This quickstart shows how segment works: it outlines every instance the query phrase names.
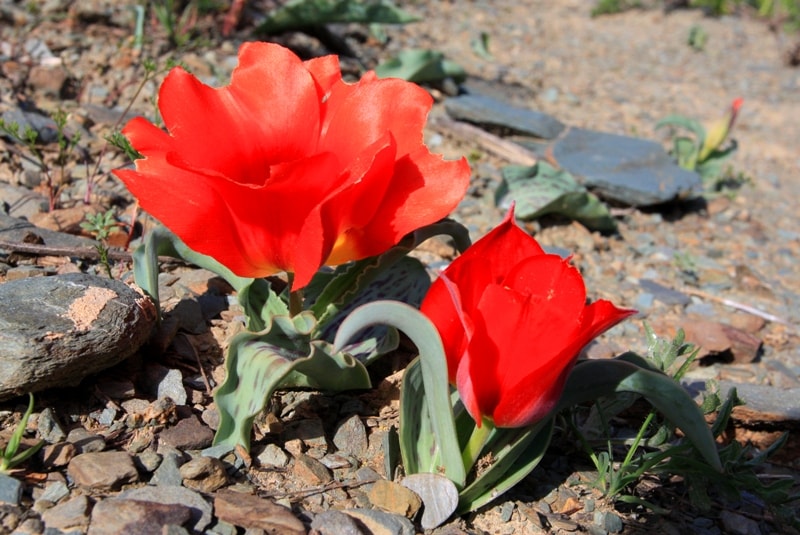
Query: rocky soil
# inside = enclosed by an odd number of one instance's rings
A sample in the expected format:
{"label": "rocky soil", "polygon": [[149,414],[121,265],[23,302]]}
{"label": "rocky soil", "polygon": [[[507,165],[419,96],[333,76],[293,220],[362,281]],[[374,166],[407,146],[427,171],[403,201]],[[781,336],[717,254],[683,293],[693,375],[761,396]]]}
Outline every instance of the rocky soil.
{"label": "rocky soil", "polygon": [[[469,75],[462,88],[550,115],[571,126],[667,142],[667,136],[653,125],[671,112],[709,122],[721,116],[736,96],[745,99],[733,136],[740,147],[731,161],[732,176],[747,179],[733,191],[639,209],[614,205],[620,233],[608,237],[556,218],[526,224],[543,244],[573,255],[592,298],[608,298],[641,314],[610,331],[585,351],[593,359],[646,348],[645,323],[667,338],[682,328],[701,349],[701,360],[687,375],[694,388],[710,379],[738,388],[747,405],[736,410],[729,436],[765,448],[786,430],[791,434],[783,451],[758,469],[765,481],[792,477],[797,491],[800,418],[800,281],[796,267],[800,252],[797,200],[800,187],[800,71],[785,62],[798,36],[774,31],[750,12],[716,19],[695,10],[646,9],[592,19],[590,1],[398,1],[421,21],[387,29],[384,44],[359,26],[337,25],[325,34],[269,36],[306,56],[352,51],[341,62],[351,76],[405,48],[432,48],[464,67]],[[229,289],[209,272],[171,264],[159,281],[167,319],[157,338],[115,368],[89,375],[77,385],[39,391],[24,444],[46,441],[41,453],[9,476],[0,476],[0,533],[122,533],[138,522],[138,533],[397,533],[420,531],[402,514],[401,490],[374,484],[385,477],[382,440],[397,418],[397,391],[405,354],[376,365],[374,392],[325,395],[314,392],[283,392],[257,424],[252,456],[209,449],[217,421],[210,392],[222,380],[225,341],[242,326]],[[111,210],[123,226],[136,216],[136,225],[110,236],[120,254],[112,258],[114,278],[130,280],[130,263],[123,246],[154,227],[110,171],[129,162],[104,139],[135,113],[155,118],[154,96],[170,59],[180,61],[203,80],[216,86],[228,81],[240,42],[256,39],[253,28],[277,2],[248,1],[236,31],[222,37],[226,9],[197,18],[184,46],[172,47],[162,26],[148,16],[140,48],[134,39],[136,17],[132,2],[50,0],[36,4],[1,0],[0,9],[0,114],[50,136],[44,152],[54,183],[62,183],[56,212],[50,212],[42,174],[25,146],[0,137],[0,242],[32,240],[29,252],[0,248],[0,283],[80,271],[108,276],[92,252],[92,239],[76,237],[87,212]],[[525,483],[479,512],[447,522],[435,533],[639,533],[793,533],[795,529],[750,492],[733,499],[712,493],[706,510],[679,479],[644,478],[634,491],[665,509],[659,513],[606,500],[591,484],[597,477],[584,453],[566,440],[555,442],[548,457]],[[485,144],[433,121],[426,138],[433,149],[450,157],[469,156],[474,169],[471,192],[454,215],[478,238],[503,217],[493,198],[505,160]],[[81,135],[60,166],[54,126],[45,117],[65,110],[68,136]],[[26,407],[27,397],[2,401],[0,443],[5,443]],[[432,243],[421,254],[439,268],[453,255],[447,244]],[[454,83],[430,87],[437,101],[433,117],[441,117]],[[709,40],[701,52],[686,44],[691,27],[702,26]],[[487,33],[492,60],[477,55],[470,43]],[[635,415],[616,423],[623,430],[637,424]],[[144,60],[154,60],[157,71],[147,75]]]}

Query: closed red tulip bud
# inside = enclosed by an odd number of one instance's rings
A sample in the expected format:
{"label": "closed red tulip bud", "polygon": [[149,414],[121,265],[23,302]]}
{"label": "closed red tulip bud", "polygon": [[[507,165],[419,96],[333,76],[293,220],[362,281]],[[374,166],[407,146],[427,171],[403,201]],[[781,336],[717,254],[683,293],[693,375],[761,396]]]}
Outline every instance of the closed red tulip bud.
{"label": "closed red tulip bud", "polygon": [[516,225],[512,209],[504,221],[451,263],[433,284],[420,308],[436,326],[444,344],[450,379],[456,386],[467,410],[480,427],[482,419],[490,419],[495,427],[520,427],[529,425],[545,417],[555,406],[581,349],[594,338],[636,311],[617,307],[605,299],[586,304],[586,289],[580,272],[566,260],[556,255],[545,253],[536,240]]}

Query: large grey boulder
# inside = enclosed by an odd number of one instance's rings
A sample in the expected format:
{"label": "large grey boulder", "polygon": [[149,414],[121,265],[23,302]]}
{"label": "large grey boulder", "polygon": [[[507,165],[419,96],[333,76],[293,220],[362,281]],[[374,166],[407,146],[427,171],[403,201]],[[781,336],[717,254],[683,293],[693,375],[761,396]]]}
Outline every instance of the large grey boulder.
{"label": "large grey boulder", "polygon": [[28,278],[0,284],[0,401],[29,392],[35,392],[54,387],[75,386],[86,376],[117,364],[131,355],[144,344],[154,327],[157,316],[154,305],[148,298],[122,282],[81,273],[74,273],[55,276]]}

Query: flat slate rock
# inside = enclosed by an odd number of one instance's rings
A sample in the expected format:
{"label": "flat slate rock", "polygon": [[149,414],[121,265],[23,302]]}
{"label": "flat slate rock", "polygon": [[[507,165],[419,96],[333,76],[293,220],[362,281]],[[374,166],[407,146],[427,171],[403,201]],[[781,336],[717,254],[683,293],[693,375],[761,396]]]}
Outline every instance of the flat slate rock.
{"label": "flat slate rock", "polygon": [[524,108],[517,107],[485,95],[473,94],[468,94],[446,99],[445,104],[445,109],[452,118],[484,126],[506,129],[514,133],[546,139],[554,139],[565,129],[565,125],[553,117],[543,113]]}
{"label": "flat slate rock", "polygon": [[552,154],[558,165],[573,174],[580,182],[602,198],[631,206],[649,206],[691,196],[699,192],[702,186],[699,175],[678,166],[658,142],[643,139],[577,128],[571,128],[563,137],[554,142]]}
{"label": "flat slate rock", "polygon": [[[0,211],[0,241],[5,241],[14,243],[19,242],[23,242],[28,235],[33,234],[41,238],[45,246],[71,248],[82,248],[89,249],[93,248],[96,242],[90,239],[65,233],[50,230],[38,227],[26,220],[10,216]],[[1,248],[0,252],[4,252]]]}
{"label": "flat slate rock", "polygon": [[119,363],[134,353],[148,338],[156,322],[156,311],[150,300],[120,281],[79,273],[72,273],[56,276],[21,279],[0,284],[0,400],[51,388],[77,385],[83,378]]}

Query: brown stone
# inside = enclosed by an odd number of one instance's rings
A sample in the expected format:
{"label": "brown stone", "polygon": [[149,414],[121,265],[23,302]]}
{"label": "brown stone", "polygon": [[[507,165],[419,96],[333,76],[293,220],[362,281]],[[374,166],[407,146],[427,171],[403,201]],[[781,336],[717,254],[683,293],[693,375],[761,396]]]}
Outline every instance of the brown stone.
{"label": "brown stone", "polygon": [[186,505],[161,503],[114,498],[110,498],[102,501],[93,508],[88,535],[108,535],[161,533],[164,527],[170,525],[186,526],[191,518],[191,508]]}
{"label": "brown stone", "polygon": [[138,473],[130,455],[123,451],[111,451],[107,452],[95,452],[82,454],[73,458],[68,467],[68,474],[74,481],[76,485],[88,488],[95,491],[108,491],[117,490],[125,484],[134,482],[138,480]]}
{"label": "brown stone", "polygon": [[300,454],[295,457],[293,469],[294,475],[300,479],[305,485],[314,486],[325,484],[332,481],[332,476],[329,470],[318,460],[305,454]]}
{"label": "brown stone", "polygon": [[210,493],[226,485],[228,481],[228,477],[224,465],[221,460],[213,457],[206,457],[202,456],[191,460],[180,467],[180,474],[183,479],[183,483],[187,488]]}
{"label": "brown stone", "polygon": [[233,525],[251,529],[261,529],[268,533],[278,533],[288,535],[305,535],[306,531],[303,523],[292,514],[290,510],[269,500],[227,489],[216,492],[214,500],[214,510],[218,518]]}
{"label": "brown stone", "polygon": [[414,518],[422,504],[420,497],[414,492],[400,484],[385,480],[377,480],[371,487],[368,493],[368,497],[373,506],[388,512],[402,515],[408,518]]}

